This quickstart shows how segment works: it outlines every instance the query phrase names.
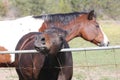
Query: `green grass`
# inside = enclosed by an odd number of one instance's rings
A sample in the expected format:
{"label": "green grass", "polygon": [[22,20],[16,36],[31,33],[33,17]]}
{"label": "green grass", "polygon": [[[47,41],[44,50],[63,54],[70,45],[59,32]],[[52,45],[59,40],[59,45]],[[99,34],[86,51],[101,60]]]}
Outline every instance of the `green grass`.
{"label": "green grass", "polygon": [[[93,75],[97,75],[99,78],[98,80],[120,80],[120,76],[117,76],[117,74],[115,73],[118,69],[119,75],[120,73],[120,49],[118,50],[110,50],[94,51],[87,51],[73,52],[74,70],[75,68],[74,73],[75,80],[91,80],[86,78],[88,78],[88,75],[89,77],[89,78],[92,77],[92,80],[96,80],[98,79],[93,79]],[[120,24],[114,23],[101,23],[102,28],[103,30],[106,34],[110,41],[110,45],[120,45]],[[84,40],[81,38],[77,38],[75,39],[70,42],[69,41],[70,47],[78,48],[79,47],[95,47],[97,46],[93,44]],[[109,74],[115,75],[115,77],[111,76],[106,76],[101,74],[105,71],[106,73],[107,74],[111,75]],[[85,74],[86,72],[90,74]],[[95,73],[97,74],[93,74],[93,72]],[[96,73],[95,71],[96,69]],[[90,77],[89,75],[91,75]],[[117,78],[119,77],[119,79]],[[74,78],[72,79],[74,80]],[[76,68],[78,69],[75,69]],[[82,71],[84,72],[81,72]]]}

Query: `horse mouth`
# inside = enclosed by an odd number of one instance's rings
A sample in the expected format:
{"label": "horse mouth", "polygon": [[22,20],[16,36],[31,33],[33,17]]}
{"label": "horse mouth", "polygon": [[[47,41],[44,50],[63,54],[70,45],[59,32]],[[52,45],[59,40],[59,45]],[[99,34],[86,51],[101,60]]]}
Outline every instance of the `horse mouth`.
{"label": "horse mouth", "polygon": [[102,43],[96,44],[100,47],[105,47],[109,46],[110,43],[108,42],[109,43],[104,44],[106,43]]}
{"label": "horse mouth", "polygon": [[35,45],[35,50],[36,50],[41,53],[44,54],[48,54],[49,50],[48,51],[47,47],[36,47]]}

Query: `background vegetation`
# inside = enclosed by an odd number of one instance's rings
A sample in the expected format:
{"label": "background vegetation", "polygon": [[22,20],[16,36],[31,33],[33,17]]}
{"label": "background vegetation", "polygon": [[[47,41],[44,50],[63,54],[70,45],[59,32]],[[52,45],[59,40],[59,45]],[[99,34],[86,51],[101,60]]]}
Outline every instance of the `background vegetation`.
{"label": "background vegetation", "polygon": [[120,5],[120,1],[118,0],[0,0],[0,15],[2,18],[7,16],[8,17],[12,17],[12,18],[24,16],[31,15],[39,15],[43,14],[58,13],[62,13],[78,11],[87,11],[92,10],[94,9],[100,20],[101,19],[113,19],[117,20],[120,19],[120,7],[119,9]]}

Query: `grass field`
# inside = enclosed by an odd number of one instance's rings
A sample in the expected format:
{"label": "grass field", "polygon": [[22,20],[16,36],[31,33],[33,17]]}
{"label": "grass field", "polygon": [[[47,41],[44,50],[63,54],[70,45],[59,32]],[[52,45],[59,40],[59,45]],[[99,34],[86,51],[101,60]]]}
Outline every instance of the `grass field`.
{"label": "grass field", "polygon": [[[74,71],[73,78],[72,80],[120,80],[120,49],[118,50],[111,50],[95,51],[87,51],[73,52],[74,67]],[[104,22],[100,21],[100,25],[101,25],[104,31],[108,37],[110,41],[110,45],[120,45],[120,22]],[[6,68],[8,69],[4,68],[1,68],[0,71],[0,80],[18,80],[18,78],[14,69]],[[70,42],[69,41],[70,47],[78,48],[79,47],[96,47],[95,45],[91,44],[92,43],[86,41],[81,38],[77,38],[75,39]]]}

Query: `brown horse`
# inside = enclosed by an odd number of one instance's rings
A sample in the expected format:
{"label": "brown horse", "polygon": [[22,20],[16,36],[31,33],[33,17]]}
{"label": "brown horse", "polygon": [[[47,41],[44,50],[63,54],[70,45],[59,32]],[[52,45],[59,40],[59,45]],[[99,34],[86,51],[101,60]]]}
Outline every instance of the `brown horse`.
{"label": "brown horse", "polygon": [[[6,50],[14,49],[16,47],[14,47],[20,38],[23,33],[25,34],[27,31],[27,33],[31,31],[38,31],[38,28],[40,32],[42,32],[46,29],[54,26],[58,27],[66,31],[67,33],[67,35],[66,40],[69,41],[76,37],[81,37],[88,41],[89,41],[99,46],[108,46],[109,42],[108,38],[106,36],[100,27],[97,21],[95,16],[94,11],[89,11],[91,12],[77,12],[61,14],[53,14],[37,16],[31,16],[26,18],[20,19],[23,21],[17,21],[19,22],[23,22],[18,24],[20,25],[17,28],[16,25],[17,25],[16,23],[12,30],[11,27],[7,27],[3,26],[4,29],[1,29],[1,33],[5,28],[5,32],[7,28],[7,30],[8,34],[9,32],[11,36],[12,36],[17,38],[14,40],[7,38],[10,36],[6,35],[8,37],[0,39],[0,45],[5,48],[6,48]],[[0,63],[4,64],[4,62],[6,66],[10,66],[12,65],[7,65],[14,62],[14,54],[9,54],[6,56],[6,54],[3,54],[2,57],[4,58],[0,58]],[[9,41],[10,39],[11,45],[11,46],[8,45]],[[19,33],[17,33],[17,37],[15,33],[15,31],[16,33],[18,29]],[[3,68],[3,65],[0,64],[0,68],[2,66]],[[13,29],[15,28],[15,30],[14,31],[10,31],[13,30]],[[3,50],[1,47],[0,48],[0,50]],[[17,22],[16,20],[14,23]],[[27,26],[25,25],[30,24]],[[6,25],[8,23],[7,21]],[[2,33],[1,36],[3,36]],[[10,25],[9,23],[8,25]],[[28,22],[29,21],[31,22]],[[24,22],[26,23],[23,23]],[[4,45],[1,45],[2,44]],[[13,44],[15,45],[12,45]],[[8,56],[9,55],[9,58]],[[6,64],[7,63],[9,64]]]}
{"label": "brown horse", "polygon": [[15,57],[16,70],[18,74],[19,78],[19,80],[71,80],[73,71],[73,65],[72,56],[71,52],[61,52],[59,51],[63,48],[69,48],[69,46],[65,40],[66,32],[61,29],[57,28],[52,28],[47,30],[43,33],[35,32],[29,33],[22,37],[20,40],[17,45],[16,50],[26,50],[34,49],[34,46],[37,51],[38,49],[39,54],[35,53],[25,54],[16,54]]}
{"label": "brown horse", "polygon": [[81,37],[88,41],[89,41],[99,46],[108,46],[109,42],[108,38],[107,37],[102,30],[99,25],[97,21],[96,22],[96,18],[93,10],[88,13],[84,12],[81,13],[79,12],[64,14],[60,14],[48,15],[38,16],[34,16],[34,18],[41,18],[41,17],[45,20],[42,26],[39,30],[41,32],[42,32],[47,29],[54,26],[58,27],[66,31],[67,33],[67,35],[66,40],[69,41],[76,37]]}

